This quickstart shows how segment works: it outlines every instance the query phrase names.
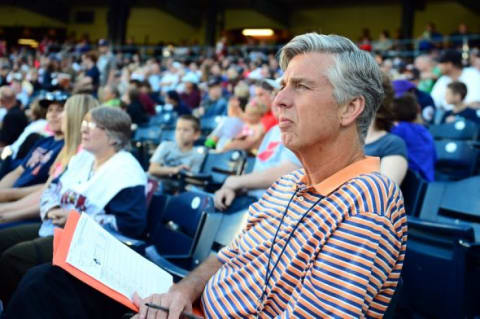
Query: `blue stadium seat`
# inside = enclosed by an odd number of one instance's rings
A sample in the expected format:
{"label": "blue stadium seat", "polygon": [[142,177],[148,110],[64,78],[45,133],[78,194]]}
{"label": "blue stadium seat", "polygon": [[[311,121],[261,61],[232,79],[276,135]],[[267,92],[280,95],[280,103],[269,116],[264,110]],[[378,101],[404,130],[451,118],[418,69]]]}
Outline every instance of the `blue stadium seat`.
{"label": "blue stadium seat", "polygon": [[472,226],[478,239],[480,236],[480,176],[475,176],[459,181],[451,181],[435,182],[429,183],[425,194],[423,203],[419,217],[425,220],[454,224],[459,225]]}
{"label": "blue stadium seat", "polygon": [[220,123],[224,117],[225,116],[212,116],[214,117],[209,117],[201,118],[200,120],[200,124],[202,132],[203,135],[207,135],[211,133]]}
{"label": "blue stadium seat", "polygon": [[256,157],[254,156],[248,156],[246,159],[245,164],[243,169],[242,174],[248,174],[252,172],[255,165],[256,159]]}
{"label": "blue stadium seat", "polygon": [[407,173],[403,181],[402,180],[401,188],[404,199],[404,206],[407,214],[413,216],[418,216],[423,200],[427,186],[428,182],[421,177],[419,173],[408,169]]}
{"label": "blue stadium seat", "polygon": [[158,144],[160,141],[161,134],[162,130],[159,126],[148,126],[144,127],[139,127],[135,130],[134,135],[132,140],[135,142],[150,142]]}
{"label": "blue stadium seat", "polygon": [[466,120],[461,120],[451,123],[446,123],[442,124],[432,125],[429,128],[430,133],[431,133],[435,140],[445,139],[460,140],[477,140],[479,136],[479,127],[476,123]]}
{"label": "blue stadium seat", "polygon": [[467,312],[467,306],[465,279],[466,271],[466,254],[468,247],[464,244],[473,241],[473,228],[462,225],[443,224],[425,221],[409,216],[408,221],[408,235],[407,250],[402,274],[403,284],[401,295],[401,307],[410,309],[416,318],[464,318]]}
{"label": "blue stadium seat", "polygon": [[150,118],[149,122],[149,126],[155,126],[163,128],[173,128],[175,127],[178,116],[176,112],[172,111],[165,111],[158,113]]}
{"label": "blue stadium seat", "polygon": [[160,142],[167,141],[175,141],[175,129],[163,129],[161,133]]}
{"label": "blue stadium seat", "polygon": [[435,141],[435,145],[437,156],[437,161],[435,167],[435,180],[459,180],[474,175],[477,169],[479,150],[472,142],[464,141],[442,140],[440,141]]}
{"label": "blue stadium seat", "polygon": [[191,270],[210,255],[215,235],[221,219],[221,214],[215,212],[213,198],[209,195],[193,192],[187,192],[170,197],[160,218],[150,237],[151,244],[145,251],[146,256],[155,263],[179,278],[183,277]]}
{"label": "blue stadium seat", "polygon": [[220,153],[214,152],[208,152],[201,168],[200,173],[182,172],[184,183],[186,185],[194,185],[201,188],[206,191],[212,192],[218,189],[224,182],[228,176],[241,174],[247,156],[246,152],[242,150],[231,150],[229,151]]}

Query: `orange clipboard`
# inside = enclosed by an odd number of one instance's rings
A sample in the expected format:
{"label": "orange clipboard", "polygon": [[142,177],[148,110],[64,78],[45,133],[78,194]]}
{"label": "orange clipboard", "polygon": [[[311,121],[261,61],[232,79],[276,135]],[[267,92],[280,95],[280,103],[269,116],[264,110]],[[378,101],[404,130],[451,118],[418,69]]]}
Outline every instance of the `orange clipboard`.
{"label": "orange clipboard", "polygon": [[[72,210],[69,215],[66,223],[64,229],[55,228],[54,232],[53,247],[53,257],[52,264],[63,269],[76,278],[109,297],[122,304],[134,311],[138,312],[138,307],[128,298],[105,285],[97,280],[74,267],[66,262],[72,239],[78,222],[81,215],[76,211]],[[200,316],[204,317],[203,309],[198,299],[194,306],[193,313]]]}
{"label": "orange clipboard", "polygon": [[52,264],[65,270],[73,276],[106,295],[136,312],[138,312],[138,307],[134,305],[132,301],[123,295],[113,290],[107,286],[69,264],[66,261],[70,246],[80,215],[81,214],[75,211],[71,211],[69,215],[64,229],[55,229],[53,245],[53,259]]}

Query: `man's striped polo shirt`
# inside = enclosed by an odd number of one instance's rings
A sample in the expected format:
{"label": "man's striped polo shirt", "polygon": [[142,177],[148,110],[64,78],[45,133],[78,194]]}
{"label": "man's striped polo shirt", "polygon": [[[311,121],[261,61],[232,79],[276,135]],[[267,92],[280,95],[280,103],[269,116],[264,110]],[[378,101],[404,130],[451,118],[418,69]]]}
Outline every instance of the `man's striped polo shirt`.
{"label": "man's striped polo shirt", "polygon": [[[208,318],[224,318],[255,317],[260,306],[259,317],[332,318],[382,317],[394,292],[399,279],[406,249],[407,227],[402,195],[397,185],[386,177],[378,173],[379,159],[367,157],[348,166],[316,185],[309,186],[303,169],[282,177],[272,185],[261,199],[250,207],[248,223],[243,231],[230,245],[219,252],[218,257],[223,265],[207,284],[202,297],[204,311]],[[260,301],[265,285],[265,275],[273,239],[288,203],[293,196],[292,202],[278,233],[271,259],[270,272],[277,260],[290,234],[305,212],[319,199],[319,203],[306,215],[293,234],[273,273],[266,290],[265,303]]]}

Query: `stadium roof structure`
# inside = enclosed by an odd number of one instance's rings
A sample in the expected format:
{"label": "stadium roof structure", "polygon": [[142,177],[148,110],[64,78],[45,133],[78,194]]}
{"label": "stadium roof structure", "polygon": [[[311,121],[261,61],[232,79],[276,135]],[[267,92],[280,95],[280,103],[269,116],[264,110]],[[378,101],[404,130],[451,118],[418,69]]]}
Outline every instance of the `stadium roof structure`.
{"label": "stadium roof structure", "polygon": [[[197,26],[201,24],[202,20],[211,9],[216,10],[238,8],[246,8],[253,9],[266,16],[275,20],[286,27],[289,27],[290,14],[295,10],[307,8],[314,8],[334,6],[342,6],[357,5],[361,2],[366,4],[385,3],[402,3],[413,6],[420,9],[425,6],[426,0],[390,0],[386,1],[376,0],[361,1],[347,0],[0,0],[0,4],[18,6],[61,21],[67,23],[70,17],[69,13],[72,6],[78,5],[87,6],[116,6],[120,5],[157,7],[182,20],[193,26]],[[474,0],[458,0],[459,3],[473,10],[480,12],[480,1]],[[428,0],[429,2],[439,0]]]}

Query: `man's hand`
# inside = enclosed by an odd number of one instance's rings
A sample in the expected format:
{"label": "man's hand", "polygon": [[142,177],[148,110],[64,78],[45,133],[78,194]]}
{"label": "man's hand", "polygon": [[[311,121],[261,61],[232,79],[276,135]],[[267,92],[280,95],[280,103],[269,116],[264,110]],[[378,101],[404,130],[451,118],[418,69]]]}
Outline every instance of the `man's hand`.
{"label": "man's hand", "polygon": [[228,208],[236,197],[236,190],[243,188],[240,182],[240,178],[237,176],[229,176],[225,181],[221,188],[215,192],[214,203],[216,208],[220,210],[224,210]]}
{"label": "man's hand", "polygon": [[223,211],[227,209],[231,204],[235,198],[236,194],[234,190],[228,187],[223,187],[221,188],[215,192],[214,203],[216,208]]}
{"label": "man's hand", "polygon": [[189,171],[187,170],[191,169],[187,166],[185,165],[179,165],[177,166],[171,167],[171,175],[177,175],[180,171],[185,170]]}
{"label": "man's hand", "polygon": [[[181,288],[174,284],[170,289],[168,293],[164,294],[155,294],[148,297],[149,298],[142,299],[135,293],[133,297],[133,303],[139,307],[139,313],[132,318],[139,319],[178,319],[183,311],[192,312],[192,301],[190,301],[188,294]],[[169,309],[168,313],[164,311],[150,308],[145,305],[147,303],[152,303]]]}
{"label": "man's hand", "polygon": [[47,214],[47,218],[52,220],[52,223],[57,226],[64,226],[68,217],[69,213],[69,212],[63,209],[59,208],[57,208],[50,210]]}

